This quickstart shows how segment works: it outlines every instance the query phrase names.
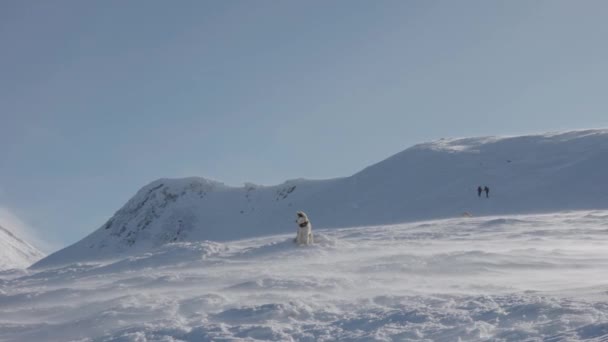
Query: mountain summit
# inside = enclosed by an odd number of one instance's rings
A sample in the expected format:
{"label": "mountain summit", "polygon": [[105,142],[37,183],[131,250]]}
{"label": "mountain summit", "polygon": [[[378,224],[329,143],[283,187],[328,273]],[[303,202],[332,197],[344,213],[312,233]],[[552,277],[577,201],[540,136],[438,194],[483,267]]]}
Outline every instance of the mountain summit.
{"label": "mountain summit", "polygon": [[[242,187],[232,187],[203,178],[161,179],[146,185],[102,226],[84,239],[40,261],[36,266],[47,266],[78,260],[113,257],[118,253],[143,251],[173,242],[211,240],[230,240],[276,233],[295,233],[295,212],[302,209],[309,215],[313,228],[351,227],[460,216],[465,212],[474,215],[507,214],[608,208],[608,184],[605,180],[608,169],[608,130],[586,130],[511,137],[489,137],[439,140],[414,146],[348,177],[320,181],[293,180],[274,186],[246,184]],[[477,195],[477,186],[489,186],[489,198]]]}

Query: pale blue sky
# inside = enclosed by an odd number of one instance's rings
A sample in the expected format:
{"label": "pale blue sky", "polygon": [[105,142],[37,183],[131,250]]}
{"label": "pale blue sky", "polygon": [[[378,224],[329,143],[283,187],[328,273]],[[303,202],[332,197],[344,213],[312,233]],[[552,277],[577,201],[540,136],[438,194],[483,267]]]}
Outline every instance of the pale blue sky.
{"label": "pale blue sky", "polygon": [[290,178],[327,178],[348,176],[414,144],[443,137],[512,134],[607,126],[608,34],[607,1],[133,1],[4,1],[0,4],[0,208],[16,215],[53,249],[78,240],[101,225],[143,185],[160,177],[203,176],[237,186],[246,181],[274,185]]}

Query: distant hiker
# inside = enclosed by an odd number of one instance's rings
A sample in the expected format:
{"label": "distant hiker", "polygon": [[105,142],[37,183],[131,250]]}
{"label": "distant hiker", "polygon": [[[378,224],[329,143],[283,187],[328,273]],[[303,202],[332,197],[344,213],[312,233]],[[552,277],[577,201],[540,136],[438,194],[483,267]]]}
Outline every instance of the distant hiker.
{"label": "distant hiker", "polygon": [[481,186],[478,186],[477,190],[478,194],[478,197],[482,197],[481,196],[482,191],[483,191]]}
{"label": "distant hiker", "polygon": [[489,191],[490,191],[488,186],[484,186],[484,190],[486,195],[486,198],[489,198]]}
{"label": "distant hiker", "polygon": [[298,225],[297,235],[295,241],[299,245],[309,245],[313,243],[313,239],[312,228],[309,220],[306,214],[301,211],[297,211],[297,217],[296,222]]}

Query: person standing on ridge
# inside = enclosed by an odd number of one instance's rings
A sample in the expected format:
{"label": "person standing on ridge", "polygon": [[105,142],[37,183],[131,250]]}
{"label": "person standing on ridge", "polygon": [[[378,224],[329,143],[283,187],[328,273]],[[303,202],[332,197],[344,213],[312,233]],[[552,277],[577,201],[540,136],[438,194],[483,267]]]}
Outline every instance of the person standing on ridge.
{"label": "person standing on ridge", "polygon": [[479,185],[477,189],[478,195],[478,197],[481,197],[482,189],[481,185],[480,187]]}
{"label": "person standing on ridge", "polygon": [[490,191],[488,186],[484,186],[484,190],[486,195],[486,198],[489,198],[489,191]]}

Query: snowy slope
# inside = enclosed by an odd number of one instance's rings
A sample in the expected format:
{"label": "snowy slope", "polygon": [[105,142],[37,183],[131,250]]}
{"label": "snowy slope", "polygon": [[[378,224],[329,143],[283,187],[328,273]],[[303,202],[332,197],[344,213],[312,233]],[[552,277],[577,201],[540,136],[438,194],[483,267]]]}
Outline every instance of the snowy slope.
{"label": "snowy slope", "polygon": [[[295,180],[276,186],[260,186],[248,184],[243,187],[231,187],[202,178],[162,179],[145,186],[103,226],[81,241],[44,259],[37,266],[59,265],[66,262],[116,256],[120,253],[143,251],[176,241],[227,240],[294,231],[294,214],[297,209],[309,213],[314,228],[344,227],[394,223],[435,218],[458,217],[464,212],[481,215],[544,212],[579,209],[595,209],[608,208],[608,184],[605,180],[608,169],[608,130],[588,130],[561,133],[512,137],[493,137],[458,139],[445,139],[412,147],[350,177],[321,181]],[[478,198],[475,190],[479,184],[491,187],[491,199]]]}
{"label": "snowy slope", "polygon": [[4,270],[14,268],[24,268],[29,266],[43,257],[43,254],[37,249],[26,242],[11,231],[4,227],[0,226],[0,270]]}
{"label": "snowy slope", "polygon": [[314,246],[297,248],[291,241],[293,234],[226,242],[187,242],[167,244],[152,251],[110,262],[77,263],[54,269],[24,271],[20,274],[0,274],[0,341],[185,341],[589,341],[608,341],[608,210],[537,215],[460,218],[386,226],[317,231],[318,243]]}

